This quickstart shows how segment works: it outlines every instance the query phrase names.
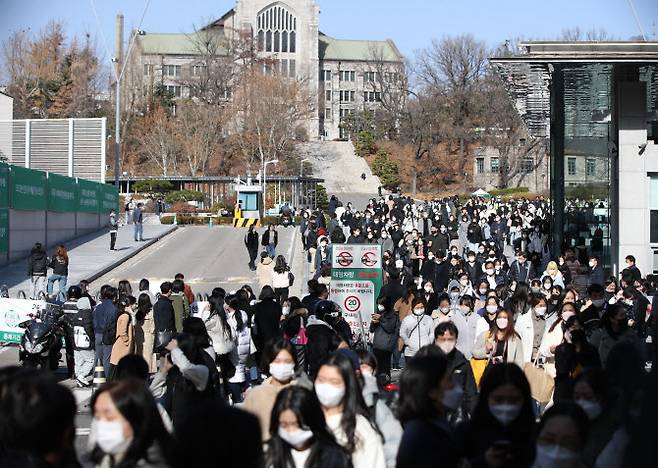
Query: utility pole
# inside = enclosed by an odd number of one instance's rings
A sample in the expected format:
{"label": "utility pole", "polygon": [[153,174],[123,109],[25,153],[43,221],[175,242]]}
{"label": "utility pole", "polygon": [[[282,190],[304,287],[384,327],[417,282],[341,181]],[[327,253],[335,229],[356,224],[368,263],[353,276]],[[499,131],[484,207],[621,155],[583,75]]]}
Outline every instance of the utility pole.
{"label": "utility pole", "polygon": [[123,56],[123,42],[124,16],[120,14],[116,16],[115,47],[115,75],[116,79],[115,84],[115,146],[114,151],[115,159],[114,163],[115,175],[114,179],[116,187],[119,187],[119,180],[121,171],[120,162],[120,147],[121,143],[120,128],[120,77],[122,72]]}

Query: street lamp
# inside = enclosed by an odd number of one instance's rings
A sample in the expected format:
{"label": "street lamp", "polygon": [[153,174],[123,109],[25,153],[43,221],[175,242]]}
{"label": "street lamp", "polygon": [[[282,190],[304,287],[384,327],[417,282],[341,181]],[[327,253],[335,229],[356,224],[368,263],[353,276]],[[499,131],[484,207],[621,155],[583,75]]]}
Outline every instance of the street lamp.
{"label": "street lamp", "polygon": [[[113,67],[115,80],[115,147],[114,151],[115,155],[115,171],[114,178],[115,186],[119,188],[120,168],[120,145],[121,139],[120,116],[121,103],[120,96],[120,88],[122,79],[133,48],[136,36],[143,36],[147,34],[144,30],[138,29],[134,33],[122,66],[120,72],[118,71],[118,67]],[[120,57],[112,57],[110,62],[117,64],[119,63]]]}
{"label": "street lamp", "polygon": [[311,160],[307,158],[300,160],[300,177],[304,176],[303,175],[303,166],[304,162],[308,162]]}
{"label": "street lamp", "polygon": [[279,163],[279,159],[274,159],[276,160],[264,161],[263,168],[263,216],[265,213],[265,207],[267,194],[266,191],[266,180],[267,166],[270,164],[275,164]]}

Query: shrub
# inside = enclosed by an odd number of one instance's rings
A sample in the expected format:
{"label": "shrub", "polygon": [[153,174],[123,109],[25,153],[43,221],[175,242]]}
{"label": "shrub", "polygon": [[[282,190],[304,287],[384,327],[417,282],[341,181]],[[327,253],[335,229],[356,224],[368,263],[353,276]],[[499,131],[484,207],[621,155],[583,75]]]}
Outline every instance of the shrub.
{"label": "shrub", "polygon": [[175,204],[179,202],[185,202],[194,201],[201,202],[205,200],[205,194],[201,192],[189,190],[182,190],[178,191],[170,192],[165,197],[166,202],[170,204]]}
{"label": "shrub", "polygon": [[497,197],[500,196],[516,194],[526,193],[530,192],[528,187],[510,187],[512,188],[497,189],[489,191],[490,194]]}
{"label": "shrub", "polygon": [[171,208],[171,211],[178,214],[193,214],[197,213],[197,208],[185,202],[177,202],[179,203],[175,203]]}
{"label": "shrub", "polygon": [[174,188],[172,183],[167,180],[152,179],[154,180],[143,180],[135,182],[134,186],[134,191],[140,193],[162,193],[171,191]]}
{"label": "shrub", "polygon": [[376,149],[375,142],[375,138],[372,132],[368,130],[363,130],[357,134],[354,144],[356,154],[362,157],[369,155],[374,153]]}
{"label": "shrub", "polygon": [[318,207],[324,209],[328,209],[328,203],[329,201],[326,188],[321,184],[316,184],[316,198]]}
{"label": "shrub", "polygon": [[383,150],[377,151],[377,153],[372,164],[372,168],[375,175],[379,176],[382,186],[388,189],[395,188],[400,184],[399,169],[396,163],[391,160],[388,153]]}

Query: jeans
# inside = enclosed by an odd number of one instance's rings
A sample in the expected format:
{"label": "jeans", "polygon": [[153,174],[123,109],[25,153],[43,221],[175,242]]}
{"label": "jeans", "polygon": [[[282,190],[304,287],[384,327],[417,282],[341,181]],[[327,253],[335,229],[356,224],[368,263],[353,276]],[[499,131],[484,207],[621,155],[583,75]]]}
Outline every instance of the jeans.
{"label": "jeans", "polygon": [[143,224],[139,223],[135,223],[134,226],[134,240],[137,241],[142,241],[143,239]]}
{"label": "jeans", "polygon": [[75,368],[75,375],[77,379],[83,382],[89,383],[88,377],[92,374],[95,364],[95,352],[92,348],[92,350],[74,350]]}
{"label": "jeans", "polygon": [[112,345],[106,345],[102,344],[103,339],[103,335],[96,333],[95,336],[95,346],[96,348],[95,353],[96,357],[96,361],[100,359],[104,369],[106,379],[110,380],[109,379],[110,375],[110,360],[112,349]]}
{"label": "jeans", "polygon": [[36,300],[38,297],[39,293],[46,291],[46,284],[47,280],[46,276],[31,276],[31,288],[29,297]]}
{"label": "jeans", "polygon": [[275,299],[280,305],[284,303],[283,302],[287,300],[289,296],[289,288],[275,288],[274,293],[275,291]]}
{"label": "jeans", "polygon": [[56,281],[59,283],[59,292],[66,294],[67,276],[57,274],[53,274],[48,278],[47,287],[47,294],[50,296],[53,292],[53,286]]}
{"label": "jeans", "polygon": [[275,245],[270,243],[266,245],[266,250],[268,254],[271,258],[274,258],[276,254],[276,247]]}
{"label": "jeans", "polygon": [[115,230],[114,232],[110,232],[110,250],[115,250],[116,241],[117,237],[117,233]]}

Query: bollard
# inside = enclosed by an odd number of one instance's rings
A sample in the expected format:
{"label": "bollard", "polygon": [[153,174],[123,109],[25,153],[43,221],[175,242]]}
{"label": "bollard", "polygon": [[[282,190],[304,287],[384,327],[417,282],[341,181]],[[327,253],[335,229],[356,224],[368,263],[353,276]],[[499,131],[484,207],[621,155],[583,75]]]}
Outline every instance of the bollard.
{"label": "bollard", "polygon": [[103,365],[100,358],[96,360],[96,366],[95,364],[93,379],[92,384],[92,388],[93,392],[96,392],[100,386],[106,383],[106,378]]}
{"label": "bollard", "polygon": [[173,225],[177,225],[177,215],[175,214],[174,216]]}
{"label": "bollard", "polygon": [[209,228],[212,228],[213,226],[213,220],[212,216],[210,217],[209,218]]}

